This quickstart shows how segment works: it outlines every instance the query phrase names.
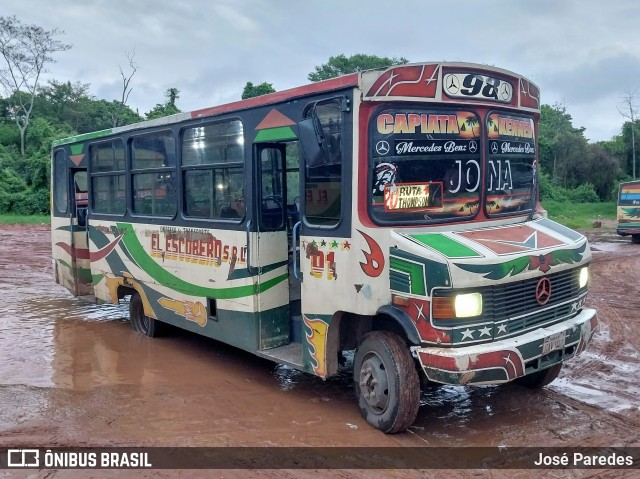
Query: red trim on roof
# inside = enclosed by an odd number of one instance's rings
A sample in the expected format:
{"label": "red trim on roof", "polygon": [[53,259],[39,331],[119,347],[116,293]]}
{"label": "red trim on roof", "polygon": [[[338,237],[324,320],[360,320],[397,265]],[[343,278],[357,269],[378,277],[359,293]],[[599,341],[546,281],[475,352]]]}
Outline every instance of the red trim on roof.
{"label": "red trim on roof", "polygon": [[322,92],[335,90],[351,86],[357,86],[359,73],[353,73],[347,75],[307,85],[265,95],[222,105],[193,111],[191,113],[192,118],[214,115],[266,105],[283,101],[293,98]]}

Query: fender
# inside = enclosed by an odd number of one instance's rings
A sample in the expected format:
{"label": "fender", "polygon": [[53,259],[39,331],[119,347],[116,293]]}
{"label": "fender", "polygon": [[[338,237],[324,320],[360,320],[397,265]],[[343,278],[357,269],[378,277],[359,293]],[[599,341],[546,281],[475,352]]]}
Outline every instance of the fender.
{"label": "fender", "polygon": [[385,315],[390,317],[396,321],[402,328],[411,344],[420,346],[421,342],[419,334],[414,322],[406,312],[392,305],[382,305],[377,311],[377,315]]}

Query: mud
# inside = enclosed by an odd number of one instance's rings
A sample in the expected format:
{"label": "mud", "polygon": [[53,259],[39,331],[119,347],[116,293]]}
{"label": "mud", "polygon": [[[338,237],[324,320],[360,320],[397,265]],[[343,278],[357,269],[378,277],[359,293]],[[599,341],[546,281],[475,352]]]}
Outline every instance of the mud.
{"label": "mud", "polygon": [[[49,227],[43,226],[0,226],[0,447],[109,446],[584,446],[640,446],[640,388],[637,375],[640,371],[640,246],[614,237],[593,237],[592,281],[587,305],[597,308],[601,325],[589,349],[565,366],[558,380],[543,390],[533,392],[517,386],[485,387],[436,387],[423,390],[417,422],[405,433],[387,436],[370,427],[360,416],[348,374],[326,381],[280,366],[208,339],[175,329],[162,338],[150,339],[131,331],[126,304],[97,306],[85,299],[76,299],[52,281]],[[428,471],[323,471],[322,477],[432,477]],[[33,471],[28,474],[11,473],[11,477],[111,477],[114,471]],[[460,471],[446,471],[446,477],[529,477],[532,471]],[[632,471],[557,471],[559,477],[633,477]],[[252,477],[312,477],[314,471],[252,471]],[[135,477],[192,476],[186,471],[135,471],[126,474]],[[217,471],[214,477],[246,477],[246,471]]]}

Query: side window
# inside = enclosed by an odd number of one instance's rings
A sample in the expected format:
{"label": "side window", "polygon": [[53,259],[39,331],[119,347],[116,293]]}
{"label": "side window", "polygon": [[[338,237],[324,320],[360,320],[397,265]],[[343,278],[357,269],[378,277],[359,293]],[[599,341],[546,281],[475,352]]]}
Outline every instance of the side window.
{"label": "side window", "polygon": [[176,179],[176,154],[175,141],[172,131],[162,131],[135,137],[130,141],[132,162],[131,175],[132,179],[133,211],[136,214],[155,216],[174,216],[177,210]]}
{"label": "side window", "polygon": [[283,160],[281,150],[276,148],[263,148],[260,153],[260,183],[261,187],[260,204],[260,222],[261,230],[277,230],[283,228],[284,224],[284,202],[287,198],[283,198],[284,185],[283,178]]}
{"label": "side window", "polygon": [[244,148],[243,125],[239,120],[194,127],[184,130],[182,137],[182,178],[184,193],[184,215],[188,217],[211,219],[222,219],[239,221],[245,215],[244,190]]}
{"label": "side window", "polygon": [[[315,106],[315,114],[318,118],[321,125],[326,146],[327,160],[324,164],[311,167],[307,165],[305,169],[305,217],[309,224],[320,226],[332,226],[337,225],[341,217],[342,159],[342,130],[343,126],[341,109],[337,100],[324,103],[319,103]],[[314,114],[314,109],[310,109],[307,115],[309,117]]]}
{"label": "side window", "polygon": [[68,190],[67,167],[67,158],[65,152],[62,150],[57,150],[54,154],[53,171],[54,179],[53,184],[54,192],[53,197],[55,212],[62,214],[66,214],[68,211]]}
{"label": "side window", "polygon": [[91,173],[91,204],[93,212],[105,214],[123,215],[126,209],[125,164],[125,154],[124,143],[119,139],[111,141],[92,144],[89,149]]}

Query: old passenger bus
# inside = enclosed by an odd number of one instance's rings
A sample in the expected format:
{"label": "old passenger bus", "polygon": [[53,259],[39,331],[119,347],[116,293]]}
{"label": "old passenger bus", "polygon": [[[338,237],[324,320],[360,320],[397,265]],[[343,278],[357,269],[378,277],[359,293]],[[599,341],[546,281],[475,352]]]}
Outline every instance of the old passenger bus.
{"label": "old passenger bus", "polygon": [[537,127],[540,108],[539,88],[529,80],[510,71],[469,63],[422,63],[361,72],[255,98],[55,141],[52,151],[52,241],[54,278],[76,295],[93,294],[98,302],[116,303],[129,297],[131,325],[139,333],[155,337],[167,323],[219,340],[273,361],[325,378],[336,374],[343,351],[353,351],[353,378],[359,409],[370,424],[390,434],[411,426],[419,408],[420,380],[452,385],[484,385],[514,381],[541,388],[559,375],[563,362],[583,352],[597,325],[596,311],[585,307],[591,254],[585,236],[547,219],[537,208]]}
{"label": "old passenger bus", "polygon": [[632,243],[636,244],[640,244],[640,181],[628,181],[620,184],[617,206],[617,227],[616,231],[618,235],[625,236],[631,236]]}

